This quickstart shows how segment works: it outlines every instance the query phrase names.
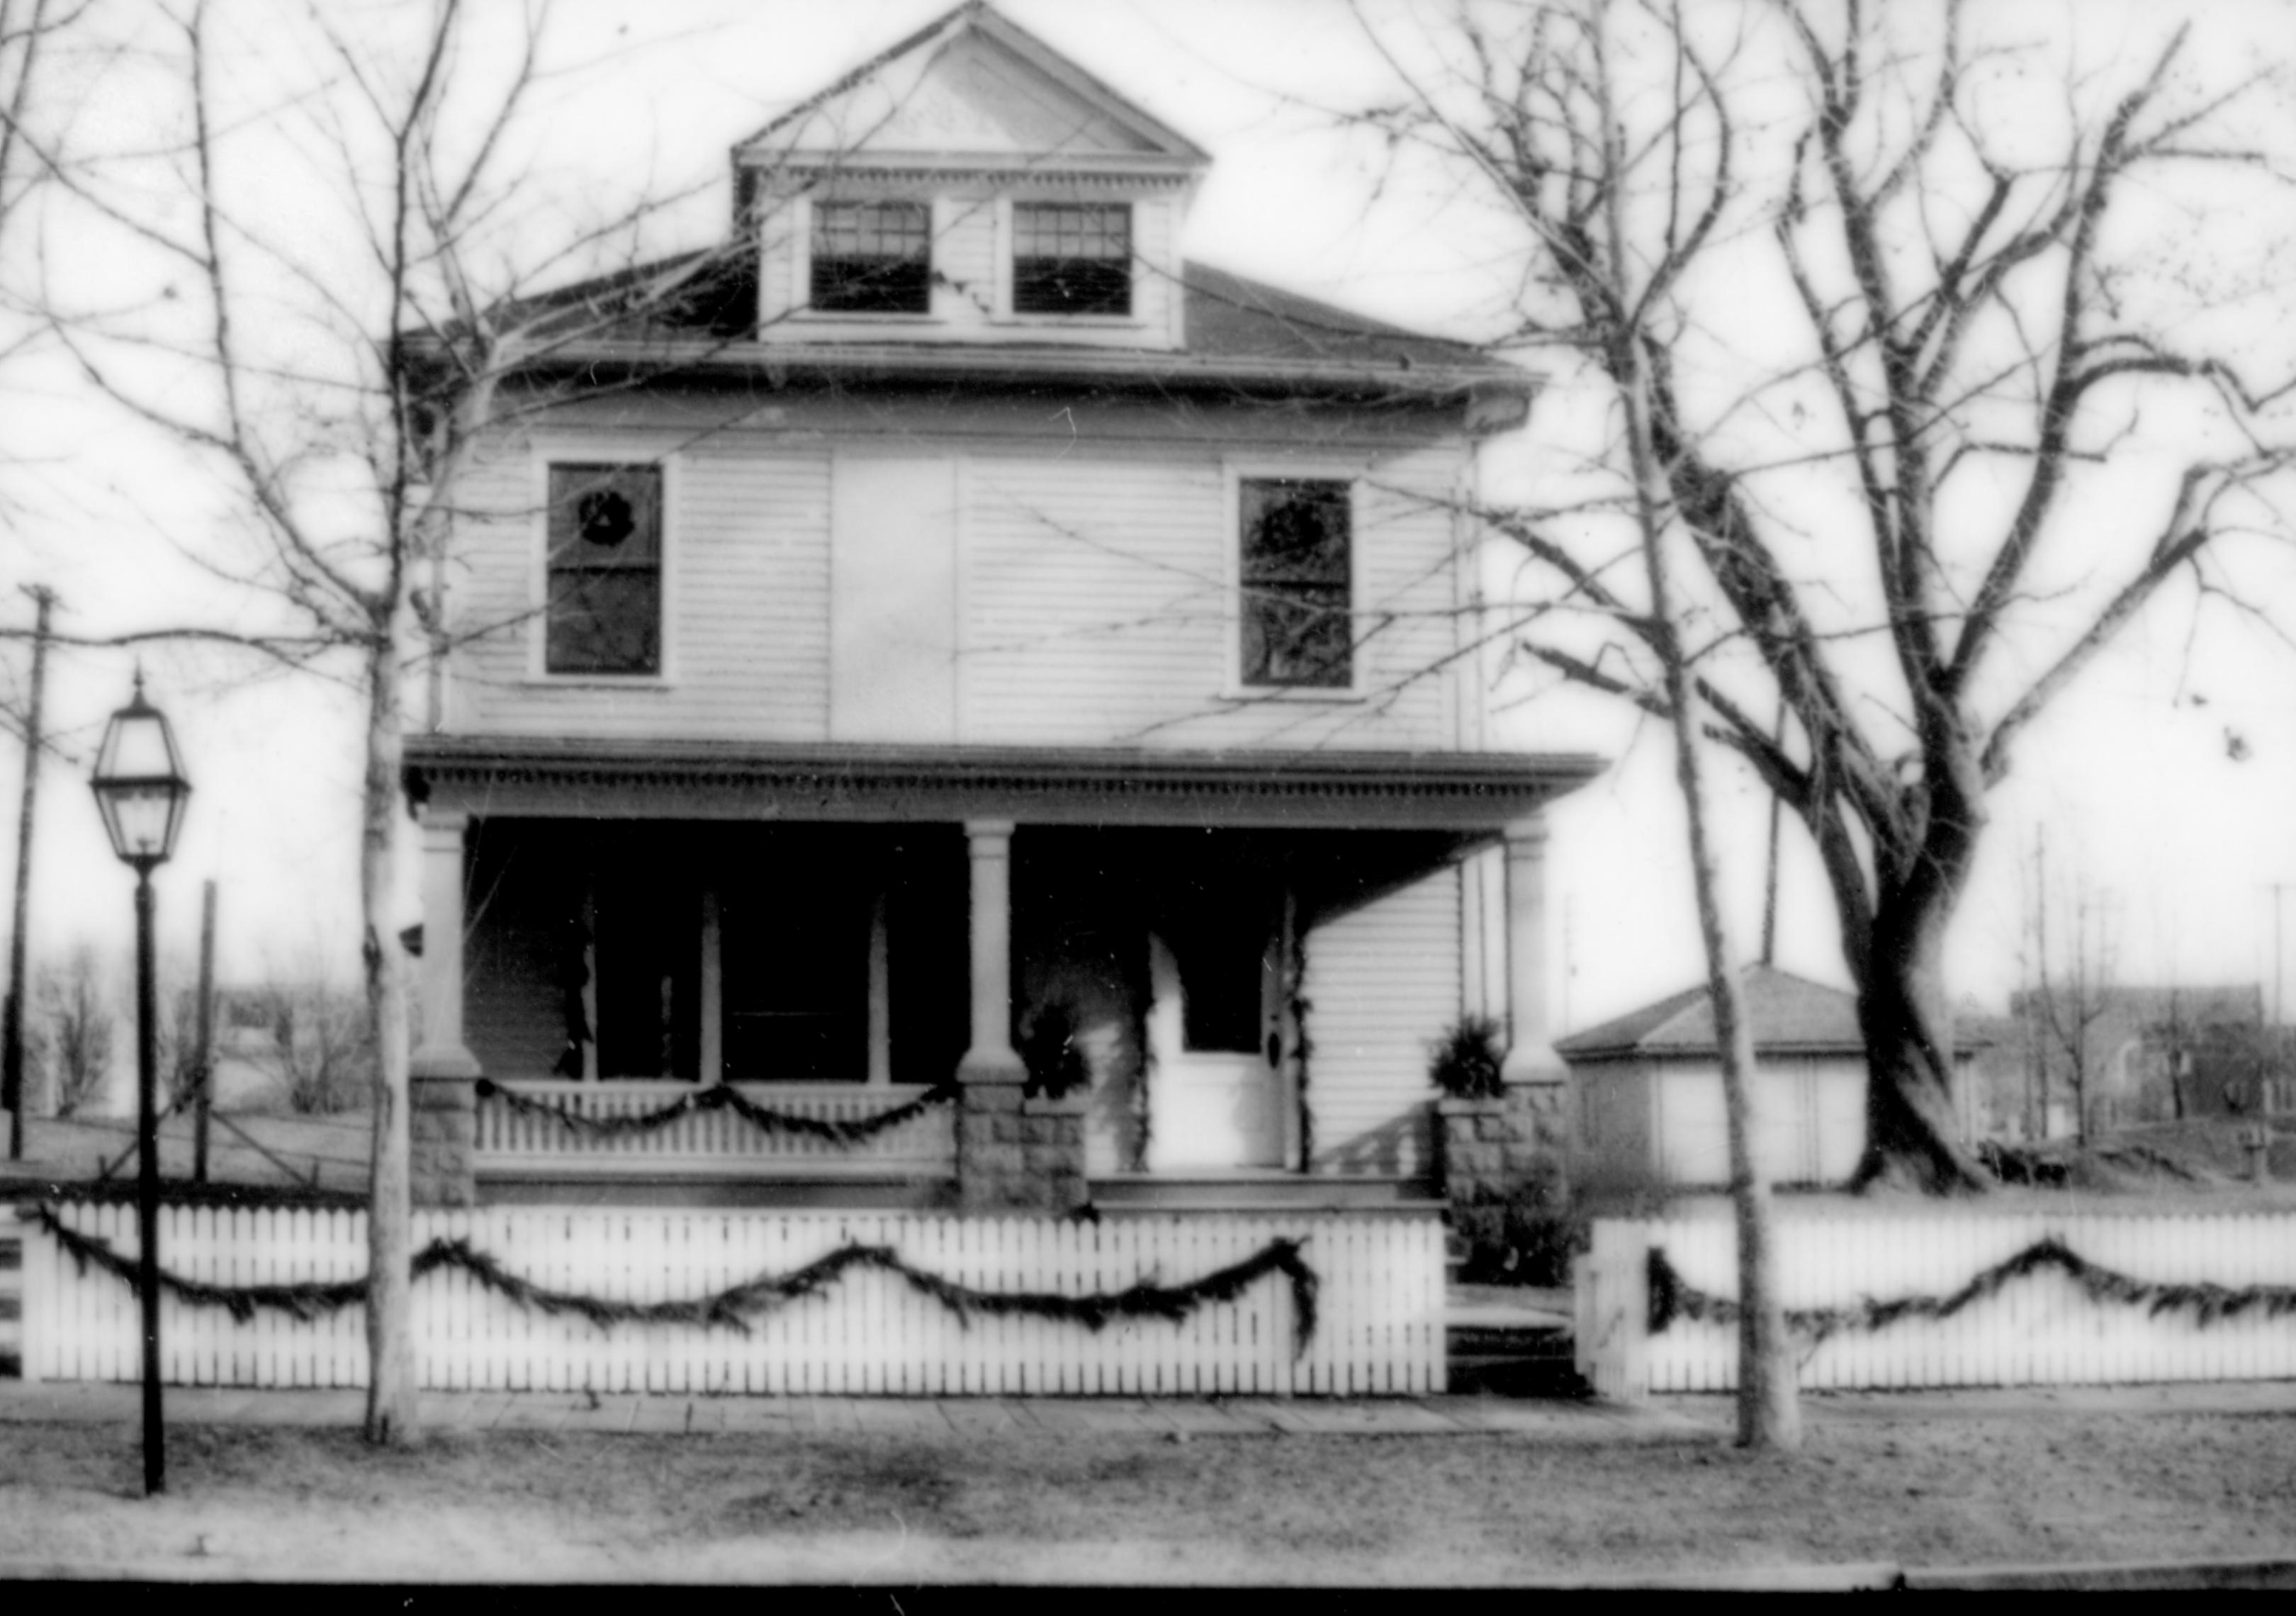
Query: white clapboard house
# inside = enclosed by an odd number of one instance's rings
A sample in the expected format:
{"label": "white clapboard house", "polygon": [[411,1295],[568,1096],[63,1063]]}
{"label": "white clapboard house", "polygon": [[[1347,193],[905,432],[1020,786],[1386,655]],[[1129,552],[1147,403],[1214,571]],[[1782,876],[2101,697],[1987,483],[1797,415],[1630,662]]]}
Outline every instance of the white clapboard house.
{"label": "white clapboard house", "polygon": [[[423,847],[425,1034],[416,1058],[418,1185],[442,1199],[1004,1206],[1395,1203],[1431,1191],[1429,1045],[1464,1014],[1509,1026],[1513,1076],[1559,1079],[1545,1006],[1544,806],[1594,773],[1595,759],[1493,747],[1478,641],[1477,532],[1455,512],[1484,439],[1525,420],[1530,378],[1502,363],[1186,260],[1180,246],[1206,152],[990,9],[966,4],[732,150],[736,234],[676,298],[636,297],[627,318],[538,357],[462,490],[446,586],[456,635],[439,725],[405,749]],[[680,272],[673,262],[564,293],[571,323]],[[720,1085],[743,1100],[642,1131],[610,1126]]]}

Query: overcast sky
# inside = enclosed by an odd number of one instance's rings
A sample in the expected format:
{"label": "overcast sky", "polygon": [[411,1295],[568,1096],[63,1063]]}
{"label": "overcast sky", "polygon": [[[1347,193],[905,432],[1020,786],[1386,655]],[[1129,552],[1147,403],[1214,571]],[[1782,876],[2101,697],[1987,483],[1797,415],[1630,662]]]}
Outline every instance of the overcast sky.
{"label": "overcast sky", "polygon": [[[2021,856],[2046,833],[2053,872],[2085,868],[2117,915],[2122,980],[2267,983],[2275,965],[2275,882],[2296,882],[2296,660],[2267,636],[2213,622],[2195,668],[2188,611],[2156,614],[2034,731],[1996,806],[1993,833],[1953,943],[1954,989],[1999,1004],[2019,972]],[[1508,247],[1438,188],[1386,188],[1377,151],[1334,137],[1328,111],[1379,94],[1384,70],[1334,0],[1004,0],[1006,13],[1210,150],[1217,160],[1187,227],[1188,256],[1443,333],[1480,338],[1496,331]],[[947,8],[900,0],[571,1],[558,7],[563,76],[545,93],[530,136],[550,175],[629,188],[710,184],[659,233],[664,248],[704,242],[724,220],[726,150],[785,105]],[[150,656],[153,692],[177,720],[198,790],[180,857],[161,877],[165,947],[189,957],[201,879],[220,882],[226,980],[355,961],[357,715],[343,693],[172,652]],[[1559,994],[1566,1022],[1580,1028],[1699,976],[1679,816],[1662,737],[1607,710],[1544,696],[1509,708],[1508,735],[1522,747],[1599,751],[1621,763],[1555,815],[1555,931],[1569,964]],[[62,626],[90,632],[156,619],[203,587],[159,542],[176,511],[193,527],[201,496],[141,475],[113,422],[74,405],[67,374],[37,366],[11,377],[0,433],[28,445],[0,537],[0,579],[51,581],[70,608]],[[125,656],[83,652],[57,657],[50,706],[70,763],[45,775],[33,937],[44,954],[84,936],[124,947],[130,880],[106,855],[84,782],[95,730],[127,689]],[[1829,910],[1799,833],[1788,826],[1781,964],[1827,980],[1844,981]],[[1759,927],[1765,808],[1748,780],[1725,782],[1733,916],[1750,951]],[[255,5],[221,70],[256,103],[309,68],[276,52]],[[2194,8],[2206,27],[2267,49],[2296,37],[2290,8],[2276,0],[2227,0]],[[257,182],[291,221],[311,170],[308,152],[260,149],[261,126],[244,135]],[[102,140],[135,128],[137,108],[96,103],[83,111],[82,133]],[[2080,24],[2111,37],[2139,8],[2089,4]],[[1406,42],[1428,6],[1367,4]],[[14,756],[0,760],[0,801],[12,826],[19,776]],[[2021,8],[2038,31],[2064,28],[2066,12],[2041,4]],[[5,687],[20,693],[25,658],[10,650]],[[12,586],[0,615],[29,620]]]}

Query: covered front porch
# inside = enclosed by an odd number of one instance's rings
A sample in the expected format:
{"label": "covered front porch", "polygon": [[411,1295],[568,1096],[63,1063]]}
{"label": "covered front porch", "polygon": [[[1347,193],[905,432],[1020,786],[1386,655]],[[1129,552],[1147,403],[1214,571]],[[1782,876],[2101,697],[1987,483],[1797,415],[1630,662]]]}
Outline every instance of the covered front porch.
{"label": "covered front porch", "polygon": [[1293,758],[1091,751],[922,754],[905,750],[614,746],[426,739],[408,748],[426,848],[419,1121],[452,1158],[457,1103],[466,1112],[471,1200],[1026,1206],[1389,1204],[1429,1194],[1432,1157],[1425,1046],[1462,1014],[1489,1014],[1512,1028],[1511,1067],[1560,1078],[1546,1035],[1542,804],[1591,772],[1588,759],[1319,754]]}

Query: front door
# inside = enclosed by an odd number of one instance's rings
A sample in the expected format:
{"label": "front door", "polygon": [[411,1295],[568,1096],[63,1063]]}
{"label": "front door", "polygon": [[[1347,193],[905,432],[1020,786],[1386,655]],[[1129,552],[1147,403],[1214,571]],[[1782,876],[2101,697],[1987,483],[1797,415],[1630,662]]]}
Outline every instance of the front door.
{"label": "front door", "polygon": [[1256,962],[1236,939],[1219,939],[1226,945],[1180,942],[1194,957],[1183,961],[1161,935],[1152,933],[1149,941],[1152,1003],[1148,1018],[1150,1120],[1146,1160],[1150,1170],[1160,1172],[1275,1168],[1284,1165],[1283,1085],[1269,1058],[1276,964],[1273,945],[1262,945]]}

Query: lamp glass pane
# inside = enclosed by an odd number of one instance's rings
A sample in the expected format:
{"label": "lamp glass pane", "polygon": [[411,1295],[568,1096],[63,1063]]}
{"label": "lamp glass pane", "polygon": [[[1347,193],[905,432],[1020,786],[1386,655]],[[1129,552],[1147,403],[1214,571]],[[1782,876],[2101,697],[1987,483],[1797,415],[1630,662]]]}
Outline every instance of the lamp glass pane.
{"label": "lamp glass pane", "polygon": [[110,730],[97,771],[97,778],[152,778],[177,775],[181,771],[164,718],[155,712],[119,717]]}
{"label": "lamp glass pane", "polygon": [[109,787],[100,797],[116,850],[123,857],[165,857],[176,814],[176,792],[158,784]]}

